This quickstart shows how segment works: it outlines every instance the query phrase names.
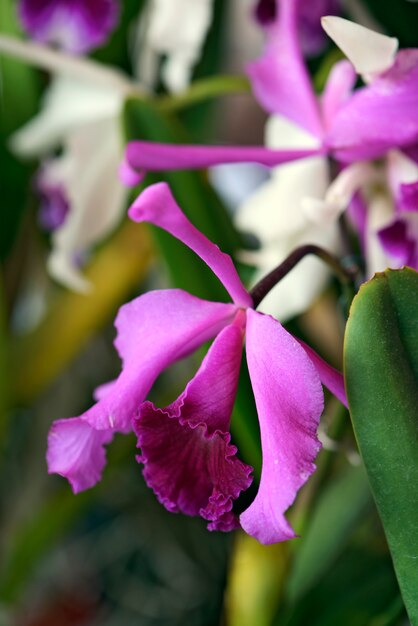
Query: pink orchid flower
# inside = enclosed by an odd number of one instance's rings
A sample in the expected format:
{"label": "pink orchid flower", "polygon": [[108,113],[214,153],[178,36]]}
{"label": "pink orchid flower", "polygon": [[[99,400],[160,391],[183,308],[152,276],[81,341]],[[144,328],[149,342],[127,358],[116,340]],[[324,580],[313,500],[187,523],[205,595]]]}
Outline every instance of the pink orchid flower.
{"label": "pink orchid flower", "polygon": [[[220,164],[250,161],[269,167],[302,160],[317,168],[319,163],[308,157],[330,158],[338,163],[341,173],[321,198],[306,196],[298,207],[286,208],[298,215],[298,229],[314,224],[330,225],[349,205],[359,191],[368,191],[377,182],[374,160],[389,157],[394,151],[410,161],[409,171],[418,161],[418,49],[397,50],[397,39],[384,36],[339,17],[326,17],[321,20],[324,29],[350,59],[335,63],[320,99],[316,95],[302,56],[298,34],[298,18],[300,7],[298,0],[276,0],[278,18],[267,25],[267,45],[261,58],[249,65],[248,70],[255,96],[266,111],[273,115],[276,126],[274,143],[278,143],[280,131],[285,141],[291,128],[299,130],[297,149],[281,149],[241,146],[181,146],[133,141],[126,147],[124,171],[131,174],[131,182],[138,182],[147,171],[157,171],[202,168]],[[375,241],[389,253],[397,250],[397,258],[392,254],[392,267],[397,259],[413,258],[407,251],[413,245],[418,250],[415,223],[402,209],[397,199],[408,194],[408,205],[417,210],[415,189],[418,177],[402,179],[402,171],[398,168],[397,172],[383,175],[392,202],[390,215],[378,210],[376,220],[371,214],[363,219],[363,229],[360,233],[368,249],[374,244],[364,234],[371,230]],[[283,230],[284,215],[275,223],[264,224],[272,238],[276,228]],[[363,76],[365,85],[355,90],[356,74]],[[271,184],[268,192],[273,197],[276,185]],[[249,225],[247,210],[242,221]],[[395,179],[399,181],[397,188],[392,187]],[[305,145],[299,138],[305,134]]]}
{"label": "pink orchid flower", "polygon": [[[207,167],[217,164],[252,161],[269,167],[318,154],[327,154],[343,164],[383,157],[390,148],[401,148],[416,156],[418,137],[418,120],[416,114],[418,99],[418,50],[402,50],[396,54],[397,40],[376,33],[338,17],[323,18],[322,23],[328,33],[335,39],[349,39],[351,45],[364,48],[354,66],[347,61],[338,62],[331,71],[320,102],[315,93],[303,60],[297,35],[297,0],[282,0],[279,19],[270,26],[266,48],[262,57],[248,66],[248,71],[256,98],[269,113],[283,116],[311,135],[316,141],[316,147],[309,146],[304,150],[271,150],[263,148],[239,146],[181,146],[134,141],[129,143],[126,150],[127,164],[140,175],[146,172]],[[353,90],[357,71],[370,78],[369,84]]]}
{"label": "pink orchid flower", "polygon": [[[243,286],[231,259],[192,225],[179,208],[165,182],[146,188],[128,212],[133,221],[150,223],[167,231],[199,255],[220,280],[232,299],[232,303],[211,302],[199,299],[179,289],[148,292],[120,308],[115,324],[118,332],[115,345],[122,359],[122,371],[116,380],[99,388],[96,393],[97,403],[80,416],[56,421],[51,427],[47,457],[49,472],[67,477],[75,493],[90,487],[100,479],[105,463],[104,445],[110,442],[116,432],[126,433],[134,429],[142,452],[138,459],[144,466],[144,477],[168,510],[203,516],[209,522],[208,529],[229,530],[239,525],[264,544],[292,538],[296,535],[284,516],[299,490],[315,469],[313,462],[320,447],[316,432],[323,405],[322,381],[337,397],[346,402],[342,376],[307,346],[301,344],[272,317],[256,311],[251,295]],[[263,459],[259,491],[252,504],[238,518],[233,511],[233,502],[251,483],[251,469],[236,457],[237,450],[230,442],[229,426],[237,387],[244,335],[248,366],[259,418]],[[158,375],[172,363],[188,355],[213,337],[213,343],[196,374],[179,397],[168,407],[159,409],[145,399]]]}

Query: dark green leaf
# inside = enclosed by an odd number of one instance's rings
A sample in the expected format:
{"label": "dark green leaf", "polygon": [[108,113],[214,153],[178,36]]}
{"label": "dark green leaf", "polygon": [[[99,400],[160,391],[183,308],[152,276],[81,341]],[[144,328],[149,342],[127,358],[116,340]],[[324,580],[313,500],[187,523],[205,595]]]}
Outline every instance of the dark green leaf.
{"label": "dark green leaf", "polygon": [[[1,54],[0,59],[0,169],[1,219],[0,234],[0,259],[4,259],[12,247],[27,200],[27,192],[29,181],[30,169],[13,158],[6,145],[11,133],[28,120],[36,111],[38,94],[37,90],[36,77],[34,70],[23,63]],[[15,3],[8,0],[1,0],[0,5],[0,21],[2,33],[14,34],[18,32],[15,13],[16,9]]]}
{"label": "dark green leaf", "polygon": [[273,626],[390,626],[406,622],[399,622],[399,617],[402,612],[402,605],[399,606],[399,593],[390,560],[387,556],[368,549],[367,545],[363,544],[359,546],[350,546],[328,570],[323,578],[304,596],[286,609],[282,609]]}
{"label": "dark green leaf", "polygon": [[417,25],[418,21],[418,4],[413,0],[399,0],[395,3],[391,0],[364,0],[365,4],[372,14],[384,28],[387,33],[392,36],[396,36],[400,41],[400,47],[418,47]]}
{"label": "dark green leaf", "polygon": [[350,537],[350,534],[370,501],[370,490],[363,467],[349,467],[343,475],[333,482],[329,486],[321,495],[314,513],[296,553],[292,570],[288,582],[288,593],[290,601],[295,601],[319,581],[322,575],[326,572],[343,550],[346,543]]}
{"label": "dark green leaf", "polygon": [[403,596],[412,624],[418,624],[418,420],[417,416],[418,398],[418,273],[410,269],[384,271],[378,274],[361,288],[353,303],[347,327],[345,345],[345,375],[351,415],[360,451],[364,460],[371,486],[385,530]]}

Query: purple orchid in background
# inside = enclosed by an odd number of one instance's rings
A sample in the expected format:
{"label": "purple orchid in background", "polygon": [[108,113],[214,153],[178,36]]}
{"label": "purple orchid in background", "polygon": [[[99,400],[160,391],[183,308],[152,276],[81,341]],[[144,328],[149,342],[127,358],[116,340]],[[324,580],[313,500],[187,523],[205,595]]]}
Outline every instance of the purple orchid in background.
{"label": "purple orchid in background", "polygon": [[[346,403],[342,377],[307,346],[303,346],[284,329],[277,320],[256,311],[250,293],[243,287],[230,257],[222,252],[190,223],[178,206],[165,182],[147,188],[130,208],[129,215],[134,221],[151,223],[167,231],[197,253],[215,273],[231,296],[233,303],[211,302],[199,299],[179,289],[148,292],[121,308],[115,322],[118,333],[115,344],[123,362],[121,374],[116,380],[99,388],[96,393],[96,404],[80,416],[56,421],[51,428],[47,456],[49,471],[67,477],[75,492],[91,487],[100,479],[105,462],[104,445],[110,442],[116,432],[126,433],[134,428],[141,451],[138,461],[144,464],[144,477],[162,503],[170,510],[205,517],[210,529],[229,530],[239,525],[264,544],[288,539],[296,536],[284,516],[300,488],[314,470],[313,462],[320,446],[315,434],[323,407],[323,397],[320,380]],[[246,337],[247,360],[259,418],[263,457],[262,474],[258,493],[252,504],[238,519],[232,510],[234,499],[251,484],[251,468],[237,459],[236,449],[230,442],[229,425],[237,387],[244,333]],[[182,394],[168,407],[160,409],[144,401],[158,375],[172,363],[188,355],[211,338],[215,338],[201,366]]]}
{"label": "purple orchid in background", "polygon": [[53,44],[71,53],[78,54],[83,54],[103,44],[117,23],[119,12],[119,6],[117,0],[19,0],[18,11],[21,23],[25,31],[36,41]]}
{"label": "purple orchid in background", "polygon": [[54,167],[49,162],[45,162],[36,176],[35,187],[41,199],[41,203],[39,208],[38,219],[40,225],[44,230],[53,232],[65,222],[69,209],[69,202],[64,188],[60,180],[53,177]]}
{"label": "purple orchid in background", "polygon": [[[219,164],[250,161],[270,167],[299,160],[294,170],[276,167],[272,177],[238,213],[237,222],[240,227],[256,234],[261,244],[258,262],[263,274],[270,268],[274,255],[287,255],[290,245],[294,247],[310,239],[322,246],[321,238],[328,237],[327,247],[335,249],[338,244],[335,220],[363,188],[367,190],[376,177],[367,175],[376,168],[371,161],[383,158],[395,149],[413,162],[418,159],[418,50],[397,50],[398,40],[377,33],[338,17],[327,17],[322,20],[323,27],[350,59],[336,63],[331,71],[321,99],[316,96],[302,57],[297,27],[300,4],[295,0],[276,1],[279,18],[268,25],[266,49],[261,58],[249,65],[248,71],[255,95],[260,103],[272,116],[267,127],[267,140],[271,148],[180,146],[131,141],[126,150],[126,166],[137,173],[137,181],[148,171],[203,168]],[[402,235],[405,249],[411,246],[412,229],[392,203],[391,218],[383,223],[384,228],[396,223],[396,228],[375,237],[379,244],[398,252]],[[363,222],[370,225],[360,233],[369,256],[370,242],[366,235],[382,219],[373,220],[367,207]],[[328,157],[338,163],[341,173],[330,187]],[[356,72],[364,77],[366,84],[355,90]],[[300,303],[292,309],[293,314],[301,311]],[[389,244],[384,234],[393,236]],[[393,254],[391,265],[398,266]],[[352,214],[361,215],[365,211],[357,210]],[[413,184],[410,178],[401,184]],[[399,228],[399,218],[405,226]]]}
{"label": "purple orchid in background", "polygon": [[[297,16],[297,27],[299,40],[302,52],[306,56],[313,56],[318,54],[322,51],[326,44],[326,37],[320,23],[320,18],[325,15],[338,15],[340,12],[340,0],[299,0]],[[278,21],[280,7],[276,0],[258,0],[254,13],[255,17],[259,24],[267,29]]]}

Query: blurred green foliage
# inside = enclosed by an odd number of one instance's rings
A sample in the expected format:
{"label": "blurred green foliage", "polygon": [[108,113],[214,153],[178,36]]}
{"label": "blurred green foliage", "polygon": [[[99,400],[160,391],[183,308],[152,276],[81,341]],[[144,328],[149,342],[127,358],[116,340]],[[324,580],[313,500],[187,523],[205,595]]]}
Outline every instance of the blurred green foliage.
{"label": "blurred green foliage", "polygon": [[[37,111],[39,94],[37,77],[33,69],[22,63],[1,55],[0,61],[0,177],[1,213],[0,242],[0,261],[3,261],[10,252],[18,230],[24,211],[28,203],[28,191],[31,169],[12,156],[8,148],[8,141],[11,133],[28,120]],[[1,31],[10,34],[19,34],[15,12],[15,3],[9,0],[3,0],[0,4],[0,19]]]}

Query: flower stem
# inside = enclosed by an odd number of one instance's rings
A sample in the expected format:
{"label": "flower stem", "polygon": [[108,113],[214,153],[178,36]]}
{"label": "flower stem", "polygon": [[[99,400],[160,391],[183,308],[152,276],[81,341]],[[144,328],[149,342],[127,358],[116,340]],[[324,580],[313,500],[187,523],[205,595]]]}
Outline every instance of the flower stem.
{"label": "flower stem", "polygon": [[276,284],[281,280],[306,256],[312,254],[316,256],[329,265],[330,267],[337,276],[343,285],[348,287],[353,284],[355,277],[355,273],[353,269],[349,269],[344,266],[337,257],[320,247],[313,244],[307,244],[296,249],[277,267],[268,274],[254,286],[250,293],[253,299],[255,309]]}
{"label": "flower stem", "polygon": [[178,94],[165,96],[158,98],[158,105],[159,109],[165,112],[175,111],[186,108],[206,100],[224,96],[231,94],[245,93],[250,91],[249,81],[246,77],[237,75],[218,75],[218,76],[202,79],[191,84],[189,88]]}

